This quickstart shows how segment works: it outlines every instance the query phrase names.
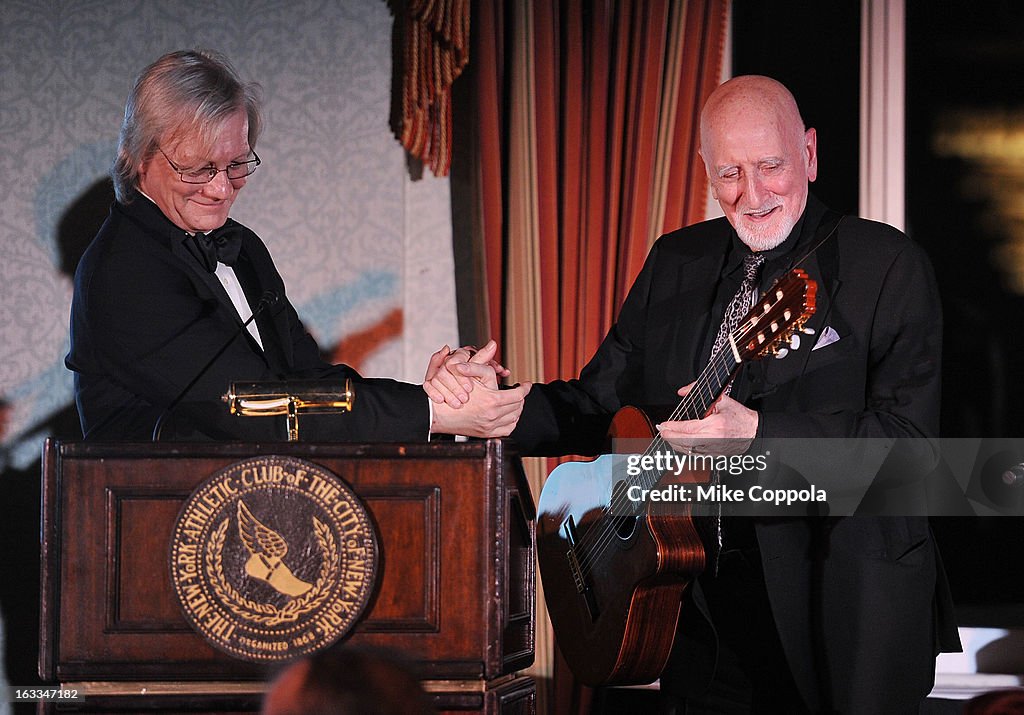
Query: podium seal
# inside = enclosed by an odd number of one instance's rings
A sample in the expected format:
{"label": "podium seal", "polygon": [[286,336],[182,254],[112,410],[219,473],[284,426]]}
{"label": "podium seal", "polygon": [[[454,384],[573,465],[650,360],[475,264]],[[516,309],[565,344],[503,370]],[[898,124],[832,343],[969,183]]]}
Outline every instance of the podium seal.
{"label": "podium seal", "polygon": [[201,484],[186,501],[176,521],[170,552],[171,581],[188,622],[213,646],[237,658],[257,662],[279,661],[318,651],[348,634],[364,611],[374,592],[379,556],[376,532],[365,508],[348,484],[323,467],[295,457],[269,456],[246,459],[218,471]]}

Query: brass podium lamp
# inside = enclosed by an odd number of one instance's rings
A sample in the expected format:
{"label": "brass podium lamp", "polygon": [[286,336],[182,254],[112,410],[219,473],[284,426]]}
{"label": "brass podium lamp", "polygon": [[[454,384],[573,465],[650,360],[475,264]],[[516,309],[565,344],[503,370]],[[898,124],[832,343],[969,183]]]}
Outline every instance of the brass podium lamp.
{"label": "brass podium lamp", "polygon": [[228,391],[222,398],[229,406],[231,415],[252,416],[274,416],[285,415],[287,421],[288,441],[299,441],[299,413],[309,414],[341,412],[351,412],[354,402],[354,395],[351,379],[333,381],[325,380],[231,383]]}

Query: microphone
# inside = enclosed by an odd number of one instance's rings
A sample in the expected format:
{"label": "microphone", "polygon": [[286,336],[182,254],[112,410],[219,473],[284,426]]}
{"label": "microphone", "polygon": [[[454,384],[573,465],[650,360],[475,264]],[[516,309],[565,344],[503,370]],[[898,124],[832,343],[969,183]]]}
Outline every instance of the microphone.
{"label": "microphone", "polygon": [[277,304],[281,298],[276,290],[267,290],[261,296],[250,317],[239,325],[230,337],[199,371],[195,375],[192,379],[160,414],[154,426],[151,440],[155,442],[160,441],[162,428],[165,420],[196,384],[237,338],[263,311]]}

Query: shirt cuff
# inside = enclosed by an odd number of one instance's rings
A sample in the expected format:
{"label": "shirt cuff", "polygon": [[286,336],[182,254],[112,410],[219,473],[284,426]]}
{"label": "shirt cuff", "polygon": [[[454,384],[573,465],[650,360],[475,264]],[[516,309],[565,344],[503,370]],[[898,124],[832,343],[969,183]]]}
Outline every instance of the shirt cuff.
{"label": "shirt cuff", "polygon": [[428,403],[429,416],[428,417],[428,430],[427,441],[429,442],[432,440],[433,434],[431,430],[433,423],[434,415],[434,411],[433,402],[428,395],[426,398]]}

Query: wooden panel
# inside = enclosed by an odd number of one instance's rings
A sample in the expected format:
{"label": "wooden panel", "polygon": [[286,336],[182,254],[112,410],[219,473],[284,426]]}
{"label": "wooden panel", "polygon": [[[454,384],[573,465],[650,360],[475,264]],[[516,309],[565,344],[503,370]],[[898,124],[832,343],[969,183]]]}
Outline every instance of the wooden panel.
{"label": "wooden panel", "polygon": [[[177,604],[165,598],[172,590],[169,569],[153,566],[166,563],[167,553],[140,548],[156,524],[173,524],[187,495],[180,492],[163,493],[159,490],[139,489],[108,489],[107,494],[107,564],[108,597],[106,631],[124,633],[189,631],[190,627]],[[171,536],[168,531],[161,537],[167,542]]]}
{"label": "wooden panel", "polygon": [[[60,576],[55,586],[57,608],[46,613],[56,618],[56,675],[59,679],[98,677],[150,678],[195,676],[216,666],[227,677],[252,677],[259,671],[246,663],[228,658],[208,644],[187,625],[170,585],[168,561],[170,537],[177,514],[189,493],[207,474],[185,469],[182,459],[126,458],[65,458],[58,454],[54,497],[58,503],[57,544],[44,542],[44,568],[54,568]],[[122,619],[122,605],[126,605],[130,617]],[[51,630],[44,621],[43,636]],[[51,649],[41,644],[41,652]],[[44,511],[52,509],[47,501]]]}
{"label": "wooden panel", "polygon": [[[382,548],[382,579],[372,609],[360,626],[362,632],[438,632],[440,628],[440,537],[441,531],[440,488],[426,487],[417,491],[411,488],[387,489],[364,488],[361,495],[376,523]],[[422,564],[423,568],[403,573],[398,571],[408,564]]]}
{"label": "wooden panel", "polygon": [[499,441],[459,444],[385,445],[138,445],[48,444],[45,463],[41,672],[47,680],[254,679],[265,678],[265,668],[232,658],[208,645],[185,621],[171,587],[168,565],[170,536],[180,508],[194,488],[223,467],[257,455],[279,454],[313,460],[349,483],[366,506],[378,530],[382,557],[377,590],[364,618],[350,637],[353,642],[396,648],[412,658],[427,678],[491,678],[528,666],[533,660],[534,566],[532,542],[533,503],[517,460]]}

